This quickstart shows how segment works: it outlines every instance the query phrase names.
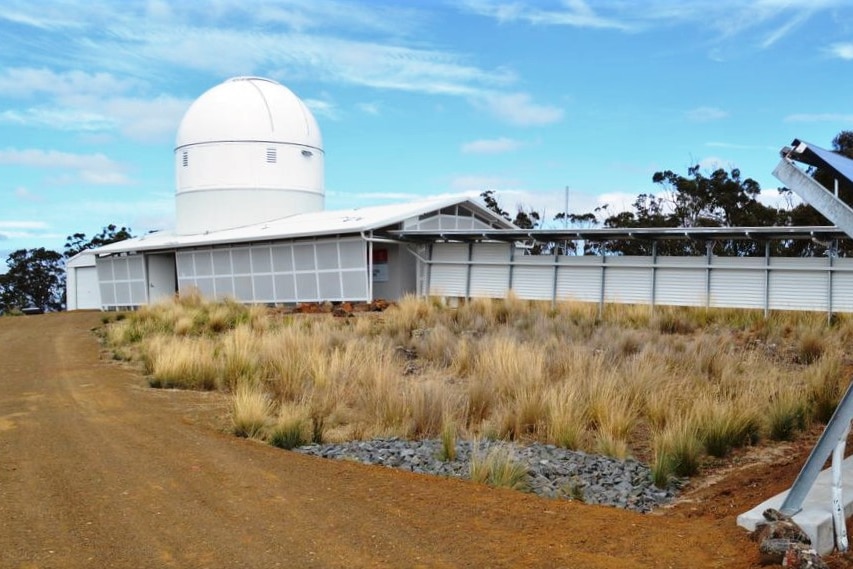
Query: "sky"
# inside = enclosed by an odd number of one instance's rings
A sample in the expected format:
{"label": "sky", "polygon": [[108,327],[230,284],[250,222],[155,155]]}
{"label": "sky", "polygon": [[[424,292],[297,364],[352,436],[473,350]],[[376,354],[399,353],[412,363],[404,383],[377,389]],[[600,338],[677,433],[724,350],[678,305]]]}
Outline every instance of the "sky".
{"label": "sky", "polygon": [[781,149],[796,137],[827,148],[836,134],[853,126],[853,4],[847,0],[276,0],[144,1],[2,0],[0,20],[0,260],[16,249],[43,247],[61,251],[67,235],[78,232],[91,236],[110,223],[131,228],[135,234],[174,227],[174,140],[181,117],[194,99],[231,76],[267,76],[285,85],[305,101],[320,123],[326,155],[326,209],[340,209],[495,190],[503,209],[534,208],[549,220],[564,210],[567,186],[570,213],[584,213],[606,203],[612,212],[628,208],[638,194],[662,192],[652,181],[653,172],[667,169],[684,175],[693,163],[707,170],[736,167],[760,183],[764,202],[782,206],[772,173]]}

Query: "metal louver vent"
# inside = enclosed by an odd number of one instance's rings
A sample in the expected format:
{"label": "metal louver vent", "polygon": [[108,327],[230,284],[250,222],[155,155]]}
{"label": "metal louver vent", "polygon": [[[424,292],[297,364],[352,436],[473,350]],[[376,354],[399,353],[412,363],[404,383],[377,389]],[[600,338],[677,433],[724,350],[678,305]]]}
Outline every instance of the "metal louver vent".
{"label": "metal louver vent", "polygon": [[188,152],[183,150],[182,155],[182,166],[187,168],[188,164]]}
{"label": "metal louver vent", "polygon": [[266,162],[269,163],[276,163],[277,161],[277,150],[274,148],[267,148],[266,151]]}

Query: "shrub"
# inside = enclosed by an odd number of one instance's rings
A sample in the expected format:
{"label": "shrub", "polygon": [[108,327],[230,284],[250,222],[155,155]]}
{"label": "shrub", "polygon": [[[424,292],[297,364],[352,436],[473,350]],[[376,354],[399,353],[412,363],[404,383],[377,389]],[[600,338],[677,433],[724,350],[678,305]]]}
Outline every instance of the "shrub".
{"label": "shrub", "polygon": [[441,442],[442,446],[441,450],[440,459],[444,461],[454,461],[457,456],[456,439],[457,431],[455,423],[451,421],[445,421],[441,431]]}
{"label": "shrub", "polygon": [[698,472],[702,450],[702,446],[696,426],[690,421],[685,419],[671,420],[664,429],[653,436],[653,462],[651,467],[654,483],[661,488],[667,485],[672,475],[679,476],[692,476]]}
{"label": "shrub", "polygon": [[[500,445],[493,446],[485,455],[482,450],[472,450],[470,465],[470,477],[474,482],[486,484],[497,487],[503,487],[518,490],[528,490],[527,467],[515,459],[509,449]],[[474,448],[479,448],[480,444],[474,444]]]}
{"label": "shrub", "polygon": [[280,409],[278,417],[276,421],[269,431],[269,443],[274,446],[289,450],[307,444],[310,440],[310,422],[303,407],[292,403],[282,405]]}
{"label": "shrub", "polygon": [[783,441],[792,440],[797,432],[801,431],[805,428],[807,420],[807,404],[803,399],[802,395],[791,390],[787,390],[777,394],[771,400],[767,414],[768,428],[768,435],[772,440]]}
{"label": "shrub", "polygon": [[256,387],[248,385],[241,385],[233,396],[232,405],[232,417],[233,431],[237,436],[249,438],[262,438],[272,409],[269,399],[265,393]]}

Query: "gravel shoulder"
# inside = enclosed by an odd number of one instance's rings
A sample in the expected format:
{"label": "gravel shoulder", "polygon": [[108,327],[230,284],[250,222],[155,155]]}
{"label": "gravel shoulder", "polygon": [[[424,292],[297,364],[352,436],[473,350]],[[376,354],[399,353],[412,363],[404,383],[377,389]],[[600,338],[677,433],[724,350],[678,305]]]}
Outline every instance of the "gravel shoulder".
{"label": "gravel shoulder", "polygon": [[100,314],[80,312],[0,319],[0,568],[155,567],[578,567],[601,568],[644,567],[712,567],[743,568],[757,566],[757,547],[735,523],[736,515],[790,485],[808,449],[805,444],[780,447],[772,461],[735,460],[703,485],[687,489],[677,505],[647,514],[478,486],[469,482],[287,452],[223,433],[225,400],[218,394],[149,389],[139,374],[103,359],[91,329],[100,324]]}

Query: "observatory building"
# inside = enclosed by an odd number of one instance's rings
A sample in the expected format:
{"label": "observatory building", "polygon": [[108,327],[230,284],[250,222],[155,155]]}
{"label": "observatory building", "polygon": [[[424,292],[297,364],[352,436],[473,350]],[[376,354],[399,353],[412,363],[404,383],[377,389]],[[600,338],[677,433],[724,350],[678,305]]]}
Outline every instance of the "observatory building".
{"label": "observatory building", "polygon": [[[67,309],[120,309],[138,307],[195,287],[209,298],[231,298],[247,303],[288,304],[301,302],[395,300],[408,293],[455,298],[514,296],[554,302],[566,299],[587,302],[718,307],[853,312],[853,258],[839,258],[830,244],[853,235],[853,210],[812,179],[803,167],[818,167],[853,185],[853,161],[799,140],[784,148],[775,175],[836,225],[815,227],[701,227],[687,228],[519,229],[475,200],[455,198],[334,211],[324,210],[324,151],[320,129],[310,111],[294,93],[275,81],[256,77],[236,77],[210,89],[189,107],[178,128],[174,156],[176,179],[176,229],[149,234],[79,254],[67,263]],[[561,254],[559,244],[580,240],[600,241],[634,239],[652,242],[652,255],[608,255],[604,246],[598,255]],[[806,258],[771,258],[770,240],[809,239],[828,244],[826,256]],[[713,255],[715,241],[746,238],[765,244],[765,256],[734,257]],[[707,244],[706,256],[658,256],[654,243],[668,239],[691,239]],[[537,242],[550,254],[528,254]]]}
{"label": "observatory building", "polygon": [[179,125],[174,152],[176,225],[174,230],[158,232],[84,252],[69,261],[67,277],[68,309],[116,309],[138,307],[195,287],[210,298],[233,298],[243,302],[268,304],[327,301],[369,301],[375,298],[395,299],[425,286],[416,250],[422,248],[390,235],[395,230],[467,230],[513,228],[511,224],[471,199],[456,198],[338,211],[324,211],[324,153],[321,133],[313,114],[293,92],[273,80],[256,77],[235,77],[206,91],[190,106]]}

